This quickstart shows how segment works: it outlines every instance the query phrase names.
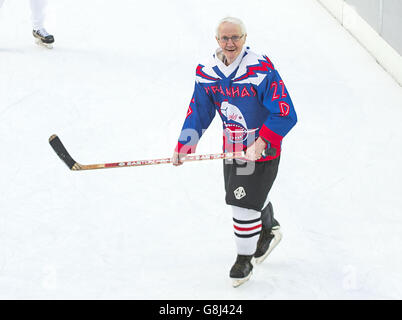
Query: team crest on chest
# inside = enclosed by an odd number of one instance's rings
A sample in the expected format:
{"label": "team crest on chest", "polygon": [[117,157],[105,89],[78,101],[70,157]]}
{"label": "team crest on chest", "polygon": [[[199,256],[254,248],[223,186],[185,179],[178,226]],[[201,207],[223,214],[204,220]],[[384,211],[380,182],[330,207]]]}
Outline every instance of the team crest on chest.
{"label": "team crest on chest", "polygon": [[230,142],[235,143],[242,142],[247,139],[249,134],[254,132],[259,129],[249,130],[246,122],[244,116],[238,107],[234,105],[229,103],[226,99],[225,101],[221,103],[220,110],[221,115],[225,118],[224,123],[224,131],[225,135]]}

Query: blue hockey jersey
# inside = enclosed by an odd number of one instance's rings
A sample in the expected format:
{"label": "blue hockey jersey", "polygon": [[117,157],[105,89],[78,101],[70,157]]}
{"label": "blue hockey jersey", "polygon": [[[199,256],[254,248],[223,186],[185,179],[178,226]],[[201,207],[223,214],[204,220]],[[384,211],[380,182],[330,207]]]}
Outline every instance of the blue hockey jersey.
{"label": "blue hockey jersey", "polygon": [[243,49],[235,61],[227,67],[219,58],[221,48],[217,50],[210,61],[204,64],[199,64],[196,69],[196,78],[194,90],[177,146],[176,151],[182,153],[194,153],[199,140],[212,121],[217,111],[223,123],[223,148],[225,152],[239,151],[244,150],[260,136],[265,140],[273,152],[257,161],[266,161],[276,158],[280,155],[282,139],[297,122],[297,117],[289,94],[279,74],[267,56],[254,53],[248,47]]}

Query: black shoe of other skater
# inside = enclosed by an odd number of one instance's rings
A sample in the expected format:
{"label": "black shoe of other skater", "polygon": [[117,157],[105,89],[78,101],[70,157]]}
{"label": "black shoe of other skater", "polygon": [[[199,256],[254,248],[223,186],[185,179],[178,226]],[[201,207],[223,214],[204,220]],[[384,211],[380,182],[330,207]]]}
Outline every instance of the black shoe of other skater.
{"label": "black shoe of other skater", "polygon": [[43,28],[35,30],[32,31],[34,37],[41,41],[42,43],[46,44],[50,44],[54,43],[54,36],[50,34]]}
{"label": "black shoe of other skater", "polygon": [[230,278],[232,279],[233,283],[233,287],[238,287],[249,279],[252,273],[253,266],[251,262],[253,255],[238,255],[235,263],[232,267],[230,271]]}

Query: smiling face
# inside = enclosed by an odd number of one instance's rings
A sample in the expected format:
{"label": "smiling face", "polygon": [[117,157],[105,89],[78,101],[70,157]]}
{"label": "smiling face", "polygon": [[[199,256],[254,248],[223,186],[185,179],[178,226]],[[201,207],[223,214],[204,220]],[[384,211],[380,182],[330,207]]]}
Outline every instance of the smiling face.
{"label": "smiling face", "polygon": [[[219,26],[218,31],[218,35],[216,39],[225,56],[227,60],[227,65],[231,64],[238,56],[242,50],[244,44],[246,40],[246,34],[242,34],[240,26],[236,24],[228,22],[224,22]],[[231,37],[240,38],[236,41],[233,41]]]}

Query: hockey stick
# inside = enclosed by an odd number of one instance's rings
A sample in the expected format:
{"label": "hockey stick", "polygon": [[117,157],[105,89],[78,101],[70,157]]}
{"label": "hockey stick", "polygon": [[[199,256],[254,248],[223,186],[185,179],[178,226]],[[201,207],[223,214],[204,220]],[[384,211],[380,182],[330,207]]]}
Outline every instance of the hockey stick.
{"label": "hockey stick", "polygon": [[[110,163],[92,164],[86,165],[80,164],[73,159],[68,152],[57,135],[52,135],[49,139],[49,143],[53,149],[59,157],[69,168],[71,170],[77,171],[82,170],[88,170],[110,168],[116,168],[127,167],[140,166],[173,163],[171,158],[144,160],[139,160],[119,162]],[[183,162],[220,159],[231,159],[240,158],[244,157],[244,152],[234,152],[230,153],[219,153],[215,154],[193,155],[189,155],[182,159]]]}

